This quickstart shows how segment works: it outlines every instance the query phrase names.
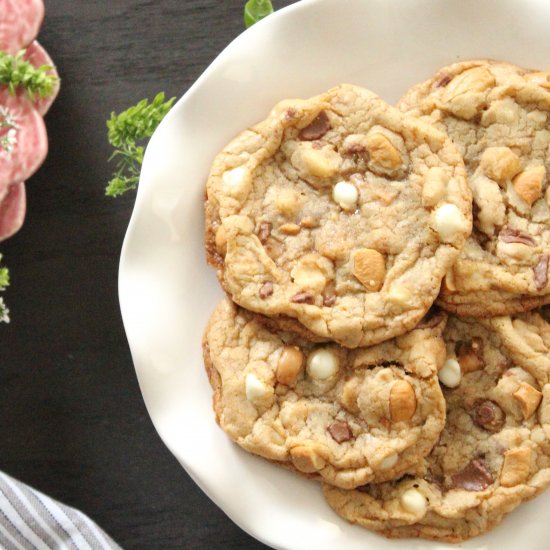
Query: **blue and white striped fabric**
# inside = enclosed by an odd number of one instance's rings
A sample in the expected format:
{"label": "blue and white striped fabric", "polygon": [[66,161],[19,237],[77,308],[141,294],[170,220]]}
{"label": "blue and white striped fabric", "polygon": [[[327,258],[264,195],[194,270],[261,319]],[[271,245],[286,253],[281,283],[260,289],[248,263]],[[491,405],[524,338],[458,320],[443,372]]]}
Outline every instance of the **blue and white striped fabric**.
{"label": "blue and white striped fabric", "polygon": [[10,550],[120,550],[119,546],[89,518],[79,511],[54,500],[5,474],[0,471],[0,548]]}

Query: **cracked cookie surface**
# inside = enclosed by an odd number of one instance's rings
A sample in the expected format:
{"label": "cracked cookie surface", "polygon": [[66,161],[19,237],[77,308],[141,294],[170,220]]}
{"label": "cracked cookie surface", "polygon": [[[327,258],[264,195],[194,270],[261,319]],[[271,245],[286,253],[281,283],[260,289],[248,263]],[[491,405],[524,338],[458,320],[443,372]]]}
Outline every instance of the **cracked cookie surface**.
{"label": "cracked cookie surface", "polygon": [[404,115],[367,90],[350,85],[342,85],[309,100],[287,100],[277,105],[265,121],[239,135],[215,158],[207,183],[206,218],[206,248],[208,262],[215,267],[222,286],[235,302],[284,326],[295,325],[294,329],[312,338],[331,339],[349,348],[374,344],[406,332],[416,325],[435,300],[444,274],[455,260],[471,229],[471,197],[460,155],[447,136],[431,126]]}
{"label": "cracked cookie surface", "polygon": [[347,349],[333,343],[318,345],[301,339],[293,333],[273,333],[266,329],[254,314],[242,309],[226,299],[218,305],[205,332],[203,343],[205,365],[213,391],[213,404],[217,422],[230,438],[246,450],[306,475],[345,488],[353,488],[371,481],[384,481],[398,477],[422,460],[435,444],[444,426],[445,405],[436,374],[445,359],[445,346],[441,336],[446,320],[444,313],[433,317],[408,334],[369,348]]}
{"label": "cracked cookie surface", "polygon": [[[396,481],[375,485],[368,485],[353,491],[344,491],[324,484],[325,497],[333,509],[346,519],[391,537],[419,537],[456,542],[484,533],[499,524],[507,513],[524,501],[532,498],[550,485],[550,326],[538,313],[528,313],[514,317],[499,317],[482,321],[449,319],[444,333],[447,349],[447,361],[440,372],[447,404],[446,426],[437,445],[417,470]],[[456,364],[459,368],[454,378],[444,371]],[[451,389],[443,385],[450,381]]]}
{"label": "cracked cookie surface", "polygon": [[511,314],[535,308],[550,301],[550,285],[548,279],[548,265],[550,257],[550,194],[547,170],[550,165],[550,73],[527,70],[505,63],[489,61],[468,61],[451,65],[440,70],[433,78],[410,89],[399,102],[398,107],[405,112],[424,118],[448,133],[463,154],[474,203],[474,229],[459,258],[445,279],[439,301],[442,306],[461,315],[478,317]]}

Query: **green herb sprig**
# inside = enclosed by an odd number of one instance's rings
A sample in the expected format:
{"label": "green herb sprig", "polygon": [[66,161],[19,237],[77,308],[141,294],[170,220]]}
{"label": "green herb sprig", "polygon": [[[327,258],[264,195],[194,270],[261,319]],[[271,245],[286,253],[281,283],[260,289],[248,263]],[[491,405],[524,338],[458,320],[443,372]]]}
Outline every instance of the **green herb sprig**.
{"label": "green herb sprig", "polygon": [[[9,285],[10,281],[8,268],[4,266],[0,265],[0,286],[0,291],[4,291]],[[10,319],[9,318],[9,311],[4,302],[3,298],[0,296],[0,323],[3,322],[8,323]],[[2,254],[0,254],[0,263],[1,265],[2,259]]]}
{"label": "green herb sprig", "polygon": [[141,165],[143,161],[144,149],[138,142],[150,137],[171,108],[176,98],[166,100],[163,92],[157,94],[150,104],[147,99],[143,100],[119,114],[111,113],[111,118],[107,121],[108,135],[108,141],[115,149],[109,160],[117,160],[116,169],[106,188],[106,195],[116,197],[131,189],[135,189],[138,184]]}
{"label": "green herb sprig", "polygon": [[0,85],[7,86],[11,94],[15,94],[20,89],[25,90],[31,100],[48,97],[53,93],[58,77],[48,73],[53,67],[49,65],[43,65],[39,67],[35,67],[28,61],[23,58],[25,54],[25,50],[21,50],[14,56],[0,51]]}
{"label": "green herb sprig", "polygon": [[248,0],[245,5],[244,12],[244,22],[246,29],[265,17],[273,13],[274,9],[271,0]]}

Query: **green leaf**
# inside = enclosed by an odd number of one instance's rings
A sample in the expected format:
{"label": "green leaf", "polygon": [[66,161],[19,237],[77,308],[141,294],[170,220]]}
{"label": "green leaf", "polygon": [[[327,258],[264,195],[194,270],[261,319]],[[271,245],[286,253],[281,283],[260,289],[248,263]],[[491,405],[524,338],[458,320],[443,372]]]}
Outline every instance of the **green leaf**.
{"label": "green leaf", "polygon": [[[0,266],[0,291],[4,291],[10,282],[9,277],[9,272],[6,266]],[[9,311],[4,302],[3,298],[0,296],[0,323],[2,322],[9,323]],[[0,264],[2,261],[2,254],[0,254]]]}
{"label": "green leaf", "polygon": [[106,188],[106,196],[116,197],[121,195],[125,193],[130,190],[136,189],[139,181],[139,177],[135,176],[128,177],[120,176],[114,176],[109,182]]}
{"label": "green leaf", "polygon": [[[1,291],[5,290],[8,285],[9,287],[9,272],[7,267],[0,265],[0,292]],[[0,253],[0,264],[1,264],[3,256]]]}
{"label": "green leaf", "polygon": [[245,5],[244,12],[244,23],[246,28],[248,28],[270,14],[274,11],[272,3],[270,0],[248,0]]}
{"label": "green leaf", "polygon": [[28,61],[24,60],[25,50],[21,50],[14,56],[0,50],[0,84],[8,87],[9,92],[13,95],[20,89],[25,90],[31,100],[48,97],[53,93],[58,77],[47,73],[54,67],[46,65],[35,67]]}
{"label": "green leaf", "polygon": [[107,123],[108,132],[107,137],[110,144],[114,147],[114,151],[109,160],[116,161],[116,169],[106,188],[106,195],[114,197],[119,196],[132,189],[137,187],[139,180],[139,176],[144,154],[144,147],[136,143],[150,138],[162,120],[172,107],[175,97],[165,101],[165,96],[162,92],[157,94],[150,104],[146,98],[117,115],[113,112]]}

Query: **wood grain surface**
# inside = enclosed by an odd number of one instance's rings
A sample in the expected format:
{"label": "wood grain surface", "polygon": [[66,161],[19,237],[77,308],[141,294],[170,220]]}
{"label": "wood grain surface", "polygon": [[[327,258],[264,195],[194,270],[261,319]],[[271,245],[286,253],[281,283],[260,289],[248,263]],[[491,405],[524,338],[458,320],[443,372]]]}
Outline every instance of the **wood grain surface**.
{"label": "wood grain surface", "polygon": [[[105,122],[112,110],[118,111],[163,89],[170,96],[181,96],[215,57],[242,29],[242,0],[46,0],[46,17],[39,38],[58,66],[62,79],[61,93],[46,118],[50,145],[49,156],[40,171],[27,183],[28,211],[23,230],[0,246],[13,278],[5,297],[11,310],[12,324],[0,327],[0,469],[93,517],[124,549],[215,548],[266,548],[239,529],[200,490],[163,445],[151,423],[140,394],[120,316],[117,291],[117,272],[121,245],[134,202],[133,192],[116,199],[105,197],[104,188],[114,167],[106,162],[111,152],[106,140]],[[293,2],[273,1],[278,9]]]}

